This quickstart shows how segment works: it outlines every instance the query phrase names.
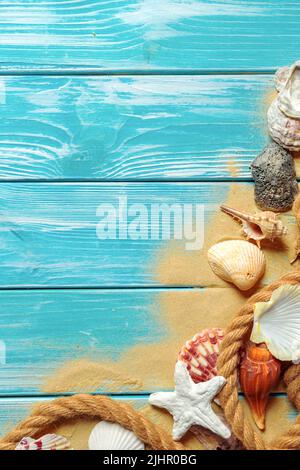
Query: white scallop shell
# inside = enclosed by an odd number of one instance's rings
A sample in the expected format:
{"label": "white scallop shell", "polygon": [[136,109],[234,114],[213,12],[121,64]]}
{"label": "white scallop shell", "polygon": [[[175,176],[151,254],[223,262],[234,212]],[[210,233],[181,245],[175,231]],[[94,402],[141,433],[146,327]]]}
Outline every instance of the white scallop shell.
{"label": "white scallop shell", "polygon": [[278,92],[280,92],[283,88],[284,87],[288,77],[290,73],[290,66],[283,66],[285,67],[280,67],[276,72],[274,78],[275,86]]}
{"label": "white scallop shell", "polygon": [[24,437],[17,446],[15,450],[65,450],[70,448],[70,444],[68,440],[64,437],[59,435],[53,434],[47,434],[38,439],[34,439],[30,437]]}
{"label": "white scallop shell", "polygon": [[295,359],[295,353],[298,352],[300,341],[300,285],[282,285],[272,293],[271,299],[267,302],[259,302],[255,304],[254,311],[254,319],[251,340],[256,343],[265,343],[273,356],[282,361],[290,361]]}
{"label": "white scallop shell", "polygon": [[300,62],[296,62],[291,68],[286,81],[278,97],[279,105],[280,110],[290,118],[300,119]]}
{"label": "white scallop shell", "polygon": [[136,437],[134,433],[124,428],[116,423],[110,423],[105,421],[101,421],[94,427],[90,435],[88,443],[89,450],[144,450],[145,448],[144,443]]}
{"label": "white scallop shell", "polygon": [[278,96],[273,102],[270,107],[267,114],[268,118],[268,122],[269,132],[272,138],[278,143],[289,150],[296,151],[300,151],[300,62],[296,62],[293,66],[285,70],[279,69],[277,76],[276,85],[280,92]]}
{"label": "white scallop shell", "polygon": [[232,283],[237,286],[240,290],[248,290],[254,286],[264,273],[265,269],[265,256],[259,248],[251,243],[243,240],[230,240],[218,243],[210,248],[208,252],[208,261],[214,273],[224,280]]}
{"label": "white scallop shell", "polygon": [[293,151],[300,151],[300,120],[291,118],[287,116],[280,110],[278,98],[272,102],[269,108],[267,113],[269,132],[271,136],[278,144],[287,149]]}

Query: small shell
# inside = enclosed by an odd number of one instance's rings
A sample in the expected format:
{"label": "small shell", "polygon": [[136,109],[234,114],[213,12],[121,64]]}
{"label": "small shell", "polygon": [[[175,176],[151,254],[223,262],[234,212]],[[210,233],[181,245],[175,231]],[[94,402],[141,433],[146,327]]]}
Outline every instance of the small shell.
{"label": "small shell", "polygon": [[97,424],[93,429],[90,435],[88,443],[89,450],[144,450],[145,448],[144,443],[138,439],[134,433],[124,428],[116,423],[111,423],[104,421]]}
{"label": "small shell", "polygon": [[273,356],[282,361],[289,361],[296,360],[295,354],[298,353],[300,345],[300,285],[283,285],[273,291],[269,301],[256,303],[254,309],[254,316],[253,327],[251,337],[251,341],[255,343],[265,343]]}
{"label": "small shell", "polygon": [[279,83],[280,92],[278,96],[271,105],[268,111],[268,124],[271,137],[282,146],[292,151],[300,151],[300,62],[296,62],[289,70],[287,74],[278,72],[280,79],[276,82]]}
{"label": "small shell", "polygon": [[278,383],[280,376],[281,367],[280,362],[273,357],[264,344],[257,346],[252,344],[247,349],[244,357],[241,363],[240,370],[240,382],[242,391],[243,391],[251,409],[254,420],[258,428],[262,430],[265,428],[265,414],[270,392]]}
{"label": "small shell", "polygon": [[47,434],[38,439],[34,439],[29,437],[24,437],[17,446],[15,450],[66,450],[70,448],[70,444],[68,440],[64,437],[59,435],[53,434]]}
{"label": "small shell", "polygon": [[208,252],[208,261],[214,273],[224,280],[235,284],[240,290],[245,291],[253,287],[262,276],[265,270],[265,259],[264,255],[257,246],[243,240],[231,240],[218,243],[210,248]]}
{"label": "small shell", "polygon": [[212,378],[217,375],[216,365],[219,352],[219,348],[224,336],[223,330],[219,328],[209,328],[195,335],[191,340],[187,341],[180,351],[177,359],[185,363],[191,377],[195,383],[204,382]]}
{"label": "small shell", "polygon": [[242,222],[242,227],[244,232],[248,239],[252,239],[258,242],[264,239],[268,239],[272,241],[275,239],[287,234],[287,229],[283,225],[281,221],[277,219],[277,214],[269,211],[259,213],[251,214],[234,209],[224,205],[221,205],[220,207],[222,211],[236,218]]}

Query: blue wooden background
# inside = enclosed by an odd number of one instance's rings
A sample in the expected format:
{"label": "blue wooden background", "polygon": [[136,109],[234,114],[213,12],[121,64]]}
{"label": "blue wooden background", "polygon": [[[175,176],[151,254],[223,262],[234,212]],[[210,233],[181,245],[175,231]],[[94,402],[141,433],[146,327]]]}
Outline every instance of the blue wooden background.
{"label": "blue wooden background", "polygon": [[[222,282],[214,286],[203,272],[184,272],[179,280],[171,269],[167,280],[158,276],[156,270],[161,251],[169,246],[167,241],[101,241],[96,238],[96,208],[101,203],[112,203],[125,194],[130,202],[204,203],[206,224],[234,185],[238,192],[252,186],[248,165],[268,140],[265,119],[268,97],[273,90],[272,75],[277,68],[299,59],[300,27],[300,3],[296,1],[260,0],[51,0],[11,0],[0,3],[0,245],[1,249],[0,284],[0,340],[6,343],[6,364],[0,365],[0,433],[4,432],[27,413],[33,403],[50,399],[56,390],[43,392],[42,383],[59,366],[69,360],[92,354],[94,359],[114,358],[134,345],[152,343],[171,333],[160,324],[160,295],[171,291],[175,299],[183,295],[196,295],[202,289],[226,288]],[[154,376],[151,384],[132,397],[137,403],[162,384]],[[121,399],[128,396],[124,386]]]}

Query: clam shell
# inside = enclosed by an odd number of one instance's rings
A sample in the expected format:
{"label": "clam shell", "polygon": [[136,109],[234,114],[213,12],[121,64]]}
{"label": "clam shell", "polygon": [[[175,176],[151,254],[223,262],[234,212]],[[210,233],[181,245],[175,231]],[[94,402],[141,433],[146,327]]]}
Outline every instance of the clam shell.
{"label": "clam shell", "polygon": [[300,341],[300,286],[282,285],[272,293],[271,299],[267,302],[259,302],[255,304],[253,327],[251,335],[251,341],[255,343],[266,343],[269,350],[275,358],[284,361],[290,361],[298,359],[294,356],[299,353]]}
{"label": "clam shell", "polygon": [[212,378],[217,375],[217,370],[216,365],[219,352],[219,348],[224,336],[224,331],[220,328],[210,328],[202,331],[194,336],[191,340],[187,341],[178,354],[178,360],[185,363],[192,379],[195,383],[204,382]]}
{"label": "clam shell", "polygon": [[68,440],[64,437],[59,435],[53,434],[47,434],[38,439],[34,439],[30,437],[24,437],[17,446],[15,450],[66,450],[70,448],[70,444]]}
{"label": "clam shell", "polygon": [[264,255],[257,246],[243,240],[230,240],[228,241],[220,242],[210,248],[208,252],[208,260],[211,267],[215,274],[224,280],[232,283],[237,286],[240,290],[245,291],[253,287],[262,276],[265,270],[265,259]]}
{"label": "clam shell", "polygon": [[97,424],[93,429],[90,435],[88,443],[89,450],[144,450],[145,448],[144,443],[138,439],[134,433],[124,428],[116,423],[111,423],[103,421]]}

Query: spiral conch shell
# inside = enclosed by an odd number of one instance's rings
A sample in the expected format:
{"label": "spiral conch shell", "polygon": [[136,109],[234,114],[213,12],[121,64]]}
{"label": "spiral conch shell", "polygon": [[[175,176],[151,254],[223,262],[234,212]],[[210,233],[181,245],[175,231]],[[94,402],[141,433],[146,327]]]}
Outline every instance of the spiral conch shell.
{"label": "spiral conch shell", "polygon": [[208,260],[211,267],[215,274],[224,280],[232,283],[241,290],[243,291],[250,290],[264,274],[266,261],[263,253],[257,246],[247,241],[241,240],[228,240],[213,245],[208,251]]}
{"label": "spiral conch shell", "polygon": [[274,140],[282,146],[292,151],[300,151],[300,62],[296,62],[288,71],[286,69],[278,72],[276,79],[276,87],[280,90],[277,98],[272,103],[268,111],[268,121],[269,133]]}
{"label": "spiral conch shell", "polygon": [[267,211],[259,213],[251,214],[234,209],[224,205],[221,205],[220,207],[222,211],[232,216],[242,222],[243,233],[247,236],[247,239],[252,239],[256,241],[259,245],[261,240],[266,239],[273,240],[287,234],[287,229],[283,226],[282,221],[278,219],[278,215],[270,211]]}
{"label": "spiral conch shell", "polygon": [[256,345],[251,344],[246,350],[246,352],[240,366],[240,384],[251,409],[253,418],[258,428],[262,430],[265,428],[265,414],[270,391],[276,386],[279,380],[281,368],[280,362],[272,356],[272,355],[264,344]]}

